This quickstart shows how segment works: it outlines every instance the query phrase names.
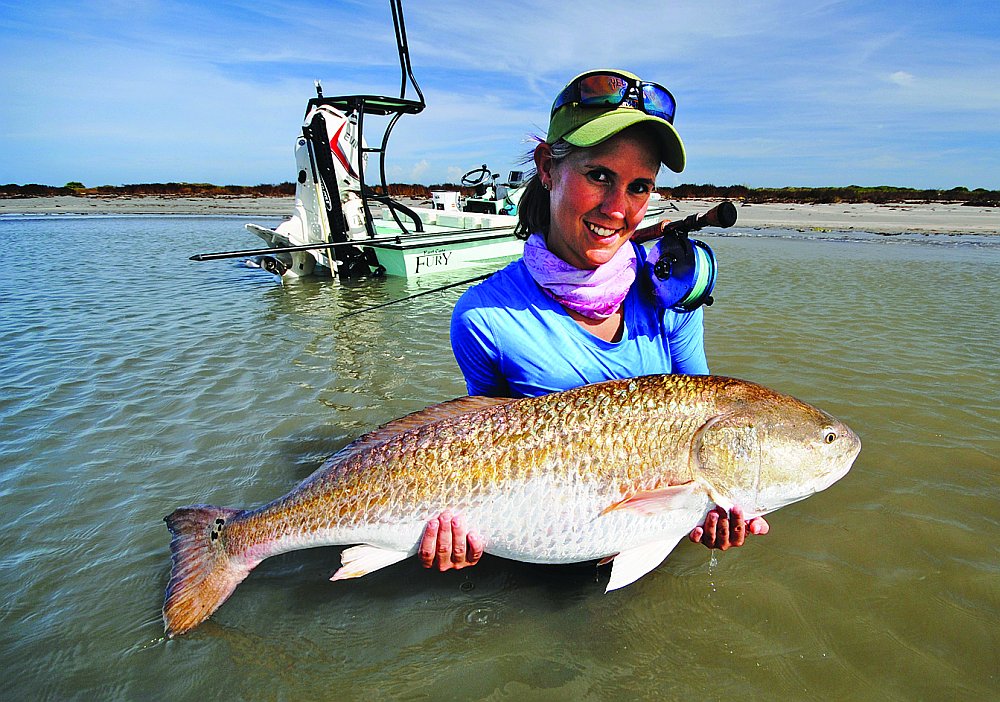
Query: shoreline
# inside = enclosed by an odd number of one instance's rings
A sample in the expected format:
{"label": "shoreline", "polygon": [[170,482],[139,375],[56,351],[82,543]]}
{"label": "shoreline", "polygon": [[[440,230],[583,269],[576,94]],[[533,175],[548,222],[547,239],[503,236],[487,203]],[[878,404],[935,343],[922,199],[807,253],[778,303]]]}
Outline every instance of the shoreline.
{"label": "shoreline", "polygon": [[[736,228],[763,229],[775,228],[811,232],[865,232],[877,234],[917,233],[922,234],[1000,236],[1000,209],[987,207],[971,207],[952,202],[906,202],[879,204],[864,203],[810,204],[776,202],[751,204],[737,202],[738,214]],[[54,196],[50,197],[0,198],[0,215],[145,215],[149,216],[172,215],[283,217],[290,215],[294,205],[294,197],[191,197],[135,196],[98,197],[92,196]],[[705,212],[722,200],[671,200],[664,203],[676,206],[677,211],[668,208],[668,218],[682,219],[690,214]]]}

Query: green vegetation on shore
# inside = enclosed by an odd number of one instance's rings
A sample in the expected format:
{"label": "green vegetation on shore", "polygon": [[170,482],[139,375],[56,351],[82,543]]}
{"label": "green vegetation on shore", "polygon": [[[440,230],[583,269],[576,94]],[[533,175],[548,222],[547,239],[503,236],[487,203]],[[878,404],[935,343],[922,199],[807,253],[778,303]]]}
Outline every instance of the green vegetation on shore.
{"label": "green vegetation on shore", "polygon": [[[751,203],[778,202],[809,203],[813,204],[840,203],[940,202],[957,202],[972,206],[1000,206],[1000,191],[959,187],[943,190],[919,189],[884,186],[805,187],[755,188],[739,185],[727,186],[683,184],[675,187],[658,188],[659,194],[668,199],[728,199]],[[165,183],[131,184],[116,186],[107,185],[89,188],[78,182],[71,182],[61,187],[35,184],[19,185],[14,184],[0,185],[0,198],[71,196],[125,197],[130,196],[201,197],[281,197],[294,195],[296,184],[289,182],[248,186],[227,185],[221,186],[203,183]],[[472,194],[472,189],[452,184],[390,184],[389,194],[396,197],[429,198],[431,190],[457,190],[468,196]]]}
{"label": "green vegetation on shore", "polygon": [[751,203],[782,202],[817,204],[848,203],[932,202],[957,202],[972,206],[987,206],[994,207],[1000,205],[1000,191],[981,189],[970,190],[964,187],[958,187],[947,190],[919,189],[885,186],[866,187],[853,185],[841,187],[815,187],[752,188],[744,186],[685,185],[657,190],[667,199],[716,199],[721,198]]}

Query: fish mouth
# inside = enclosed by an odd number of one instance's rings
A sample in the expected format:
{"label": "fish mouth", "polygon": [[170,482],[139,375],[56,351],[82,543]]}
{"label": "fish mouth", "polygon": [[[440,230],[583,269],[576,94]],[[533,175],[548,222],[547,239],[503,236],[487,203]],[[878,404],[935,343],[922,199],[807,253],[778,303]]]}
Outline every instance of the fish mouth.
{"label": "fish mouth", "polygon": [[827,489],[846,475],[851,469],[861,450],[861,442],[859,437],[852,432],[850,434],[854,440],[853,450],[844,454],[844,461],[841,469],[827,475],[821,486],[815,491],[818,492]]}
{"label": "fish mouth", "polygon": [[853,460],[848,462],[838,471],[828,474],[823,482],[816,488],[814,492],[819,492],[827,489],[846,475],[850,470],[853,464]]}

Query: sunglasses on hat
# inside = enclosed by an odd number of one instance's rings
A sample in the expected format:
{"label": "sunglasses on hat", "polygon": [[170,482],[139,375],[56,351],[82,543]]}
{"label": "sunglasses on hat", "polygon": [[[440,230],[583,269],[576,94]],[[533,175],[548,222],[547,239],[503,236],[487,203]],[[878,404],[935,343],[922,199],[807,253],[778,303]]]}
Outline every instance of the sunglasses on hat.
{"label": "sunglasses on hat", "polygon": [[582,75],[573,80],[556,98],[551,111],[552,116],[561,107],[573,103],[588,107],[617,107],[622,106],[639,109],[649,115],[663,119],[672,124],[676,107],[675,99],[667,89],[657,83],[641,81],[614,71],[593,71]]}

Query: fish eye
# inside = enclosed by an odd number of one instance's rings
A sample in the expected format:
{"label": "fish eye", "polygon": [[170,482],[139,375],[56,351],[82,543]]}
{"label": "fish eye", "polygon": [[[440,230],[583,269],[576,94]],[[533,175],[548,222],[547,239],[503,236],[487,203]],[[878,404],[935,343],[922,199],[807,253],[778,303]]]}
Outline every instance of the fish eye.
{"label": "fish eye", "polygon": [[823,439],[826,444],[830,444],[834,442],[837,438],[837,433],[831,429],[827,429]]}

